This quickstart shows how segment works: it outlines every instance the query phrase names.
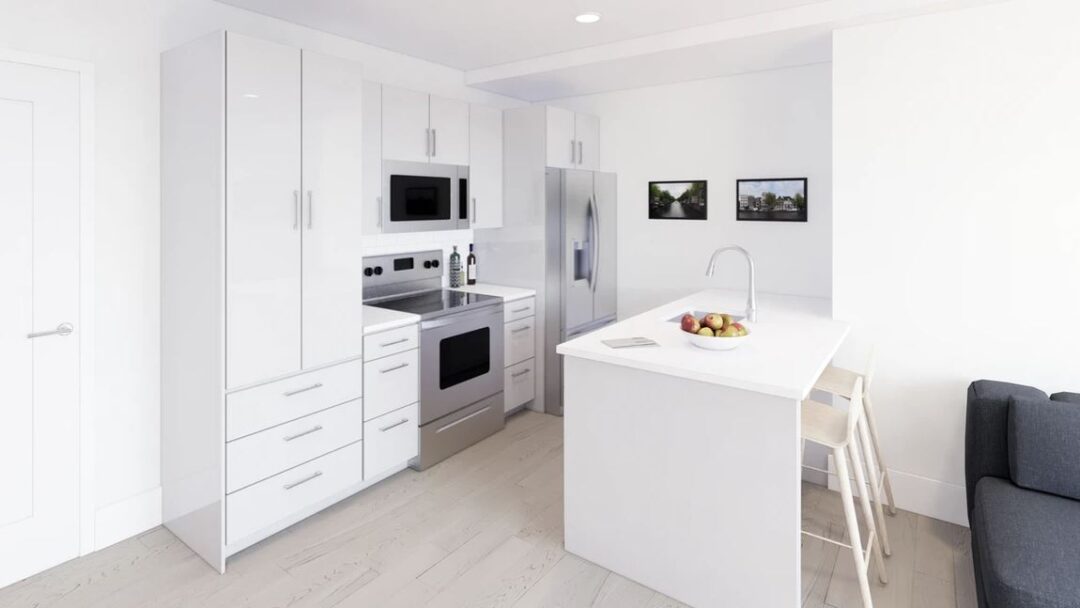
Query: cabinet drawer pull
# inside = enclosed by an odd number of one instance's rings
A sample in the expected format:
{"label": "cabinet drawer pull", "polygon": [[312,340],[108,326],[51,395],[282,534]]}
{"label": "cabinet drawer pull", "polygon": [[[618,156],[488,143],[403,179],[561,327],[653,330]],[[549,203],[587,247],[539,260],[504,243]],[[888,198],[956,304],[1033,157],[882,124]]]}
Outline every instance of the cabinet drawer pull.
{"label": "cabinet drawer pull", "polygon": [[300,480],[290,483],[284,485],[283,488],[286,490],[290,490],[296,487],[311,481],[323,475],[322,471],[317,471],[309,476]]}
{"label": "cabinet drawer pull", "polygon": [[514,373],[510,374],[512,378],[516,378],[522,376],[531,372],[531,369],[527,369]]}
{"label": "cabinet drawer pull", "polygon": [[312,385],[304,388],[303,388],[285,392],[283,396],[290,397],[302,393],[317,389],[322,387],[324,385],[321,383],[316,383]]}
{"label": "cabinet drawer pull", "polygon": [[530,306],[526,306],[521,308],[516,309],[512,309],[511,312],[514,313],[524,312],[530,310]]}
{"label": "cabinet drawer pull", "polygon": [[410,338],[400,338],[402,339],[395,340],[388,342],[384,343],[380,343],[380,347],[386,347],[408,342]]}
{"label": "cabinet drawer pull", "polygon": [[517,333],[531,329],[531,325],[528,325],[523,327],[511,330],[511,333]]}
{"label": "cabinet drawer pull", "polygon": [[307,430],[293,435],[284,437],[283,440],[289,442],[304,436],[323,430],[323,428],[321,425],[317,425]]}
{"label": "cabinet drawer pull", "polygon": [[379,428],[380,432],[384,432],[409,422],[409,418],[404,418],[397,422],[384,427]]}
{"label": "cabinet drawer pull", "polygon": [[401,363],[401,364],[385,369],[380,370],[380,373],[387,373],[408,367],[410,363]]}

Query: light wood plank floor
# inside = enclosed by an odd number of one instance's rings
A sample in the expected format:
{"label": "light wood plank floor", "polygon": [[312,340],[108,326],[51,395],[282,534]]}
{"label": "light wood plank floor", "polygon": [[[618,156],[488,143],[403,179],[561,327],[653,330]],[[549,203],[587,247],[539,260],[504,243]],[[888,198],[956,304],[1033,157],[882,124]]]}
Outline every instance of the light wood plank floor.
{"label": "light wood plank floor", "polygon": [[[528,411],[512,418],[504,431],[425,472],[406,471],[233,557],[227,575],[218,575],[162,527],[0,590],[0,607],[259,607],[511,607],[520,608],[577,607],[642,608],[681,607],[680,603],[562,550],[562,420]],[[895,551],[888,561],[890,585],[873,587],[878,608],[975,607],[968,530],[905,512],[889,521]],[[803,606],[818,608],[843,608],[860,606],[850,553],[808,538],[803,545]],[[810,485],[804,487],[805,524],[838,539],[845,535],[838,495]]]}

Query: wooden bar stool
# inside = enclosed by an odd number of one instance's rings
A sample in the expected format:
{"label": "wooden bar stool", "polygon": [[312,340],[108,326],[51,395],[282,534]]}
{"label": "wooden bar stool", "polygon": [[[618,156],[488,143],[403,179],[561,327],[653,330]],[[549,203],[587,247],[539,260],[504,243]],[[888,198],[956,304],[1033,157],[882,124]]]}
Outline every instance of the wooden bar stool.
{"label": "wooden bar stool", "polygon": [[873,471],[877,473],[878,483],[878,495],[883,489],[887,503],[889,515],[896,515],[897,511],[895,504],[889,473],[883,459],[876,419],[869,393],[869,389],[873,378],[875,365],[875,354],[871,352],[864,374],[831,365],[827,367],[813,387],[851,400],[854,393],[856,380],[862,377],[863,383],[862,391],[865,417],[873,449],[874,463]]}
{"label": "wooden bar stool", "polygon": [[[862,380],[858,378],[849,409],[845,411],[808,399],[801,404],[801,428],[803,441],[809,441],[832,449],[850,544],[830,539],[802,529],[803,534],[827,542],[851,549],[857,573],[864,608],[873,608],[868,576],[869,563],[868,554],[873,553],[880,582],[885,585],[888,581],[875,521],[866,487],[861,452],[869,450],[858,441],[860,421],[863,417]],[[855,508],[850,475],[853,470],[855,483],[865,490],[859,492],[864,521],[868,532],[868,539],[864,549]]]}

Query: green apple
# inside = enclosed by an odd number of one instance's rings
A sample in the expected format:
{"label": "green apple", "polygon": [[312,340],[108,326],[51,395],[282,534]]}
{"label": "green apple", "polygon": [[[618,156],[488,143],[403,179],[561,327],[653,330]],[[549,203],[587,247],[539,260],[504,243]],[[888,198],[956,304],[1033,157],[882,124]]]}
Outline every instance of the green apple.
{"label": "green apple", "polygon": [[720,332],[719,337],[739,337],[739,331],[735,326],[730,326]]}
{"label": "green apple", "polygon": [[722,330],[724,326],[723,314],[715,313],[710,313],[705,316],[702,321],[702,325],[711,329],[715,332]]}
{"label": "green apple", "polygon": [[708,327],[701,327],[696,333],[701,336],[707,336],[711,337],[715,335],[713,330]]}

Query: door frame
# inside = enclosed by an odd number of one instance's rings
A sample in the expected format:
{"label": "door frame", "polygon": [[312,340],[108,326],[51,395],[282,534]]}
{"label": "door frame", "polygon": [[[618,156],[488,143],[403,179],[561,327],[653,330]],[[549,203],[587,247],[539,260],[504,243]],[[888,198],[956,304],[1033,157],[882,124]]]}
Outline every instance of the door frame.
{"label": "door frame", "polygon": [[94,266],[93,259],[94,229],[94,68],[93,63],[8,49],[0,48],[0,61],[4,61],[73,72],[79,74],[79,272],[79,308],[78,329],[79,337],[78,402],[77,406],[78,426],[78,478],[77,499],[79,556],[85,555],[95,550],[95,441],[94,420],[95,406],[93,346],[94,342],[93,322]]}

